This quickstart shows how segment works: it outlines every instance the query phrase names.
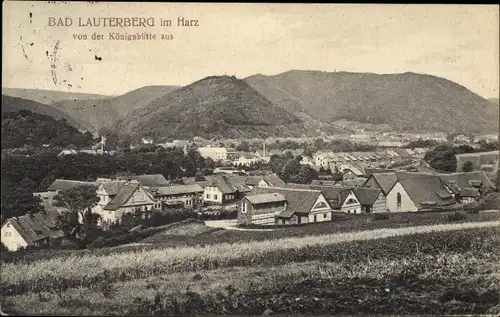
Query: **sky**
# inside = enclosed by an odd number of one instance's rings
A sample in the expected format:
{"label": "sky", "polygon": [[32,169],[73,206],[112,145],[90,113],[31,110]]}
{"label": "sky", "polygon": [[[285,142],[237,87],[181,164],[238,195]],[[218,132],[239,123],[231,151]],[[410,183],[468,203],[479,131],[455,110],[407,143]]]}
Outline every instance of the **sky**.
{"label": "sky", "polygon": [[[304,70],[366,72],[382,74],[410,72],[422,73],[443,77],[456,82],[486,98],[499,97],[499,8],[495,5],[468,5],[316,4],[226,4],[120,3],[64,3],[3,1],[3,48],[2,73],[3,87],[43,89],[118,95],[140,87],[151,85],[186,85],[208,76],[233,75],[241,79],[255,74],[274,75],[291,70]],[[79,19],[86,23],[87,19],[97,17],[136,17],[155,18],[155,27],[103,27],[79,26]],[[123,41],[109,39],[109,32],[132,34],[146,32],[158,35],[156,40]],[[49,26],[49,18],[72,18],[72,26]],[[177,26],[178,17],[197,21],[198,26]],[[105,35],[103,40],[91,40],[93,32]],[[171,27],[160,26],[160,19],[173,21]],[[88,35],[88,40],[76,40],[75,35]],[[162,34],[173,36],[170,40],[158,39]]]}

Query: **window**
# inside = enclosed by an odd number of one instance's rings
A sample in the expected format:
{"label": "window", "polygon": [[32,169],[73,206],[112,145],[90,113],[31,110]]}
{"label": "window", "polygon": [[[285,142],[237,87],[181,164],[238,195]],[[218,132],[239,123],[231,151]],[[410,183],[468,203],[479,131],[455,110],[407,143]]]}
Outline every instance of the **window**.
{"label": "window", "polygon": [[397,209],[400,210],[401,208],[401,194],[399,193],[397,193]]}
{"label": "window", "polygon": [[323,218],[326,219],[327,218],[327,214],[323,214]]}
{"label": "window", "polygon": [[319,202],[319,203],[315,205],[313,209],[322,208],[328,207],[327,206],[325,202]]}
{"label": "window", "polygon": [[218,195],[216,193],[214,196],[215,201],[216,200],[218,199]]}
{"label": "window", "polygon": [[7,223],[6,226],[8,228],[12,225],[9,223]]}
{"label": "window", "polygon": [[211,197],[210,193],[209,195],[208,193],[206,196],[206,199],[210,199]]}
{"label": "window", "polygon": [[243,211],[241,212],[246,213],[247,211],[247,203],[246,200],[243,204]]}
{"label": "window", "polygon": [[5,237],[9,237],[13,234],[10,232],[5,232],[5,236],[4,234]]}

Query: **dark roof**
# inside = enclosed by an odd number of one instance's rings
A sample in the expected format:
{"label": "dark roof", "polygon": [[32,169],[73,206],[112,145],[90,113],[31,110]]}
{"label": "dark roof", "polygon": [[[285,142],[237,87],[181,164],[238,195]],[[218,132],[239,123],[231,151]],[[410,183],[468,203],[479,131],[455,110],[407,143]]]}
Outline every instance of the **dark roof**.
{"label": "dark roof", "polygon": [[162,196],[175,195],[191,193],[196,193],[203,192],[203,188],[199,185],[197,184],[194,184],[190,185],[181,185],[167,186],[155,188],[154,189],[155,194]]}
{"label": "dark roof", "polygon": [[365,173],[367,177],[368,177],[375,173],[393,173],[396,171],[394,170],[388,169],[370,168],[365,168]]}
{"label": "dark roof", "polygon": [[361,205],[373,205],[379,196],[382,190],[378,189],[364,188],[357,188],[353,190],[355,191],[354,192],[359,201]]}
{"label": "dark roof", "polygon": [[260,204],[270,203],[277,202],[282,202],[286,201],[286,198],[282,195],[278,193],[267,193],[263,194],[259,194],[249,195],[245,196],[245,200],[246,199],[251,203],[255,205]]}
{"label": "dark roof", "polygon": [[[130,198],[133,194],[141,185],[140,183],[136,182],[125,182],[123,186],[119,192],[104,208],[106,210],[116,210],[123,206]],[[148,195],[150,194],[146,191],[144,192]],[[153,199],[152,197],[149,198]]]}
{"label": "dark roof", "polygon": [[270,185],[274,187],[285,187],[285,182],[280,178],[276,175],[272,174],[268,174],[263,176],[264,181]]}
{"label": "dark roof", "polygon": [[207,186],[213,187],[217,187],[223,194],[229,194],[239,192],[248,192],[251,190],[247,186],[245,182],[246,178],[240,176],[234,175],[218,175],[212,179]]}
{"label": "dark roof", "polygon": [[387,195],[387,194],[397,181],[397,177],[395,173],[375,173],[370,176],[370,177],[375,179],[376,181],[379,185],[385,195]]}
{"label": "dark roof", "polygon": [[291,183],[287,184],[287,188],[304,189],[317,190],[321,191],[323,195],[333,209],[340,209],[343,203],[353,188],[354,187],[336,186],[315,185],[295,184]]}
{"label": "dark roof", "polygon": [[[118,194],[125,185],[126,184],[128,184],[128,182],[124,181],[113,181],[111,182],[105,182],[101,183],[102,186],[106,192],[109,196],[114,196]],[[139,184],[137,181],[136,184]]]}
{"label": "dark roof", "polygon": [[275,193],[280,194],[286,198],[287,204],[286,210],[285,210],[279,214],[279,217],[285,218],[289,218],[296,214],[308,214],[311,209],[321,193],[321,191],[317,190],[302,189],[282,188],[271,187],[263,188],[257,187],[252,190],[252,195]]}
{"label": "dark roof", "polygon": [[440,175],[441,180],[447,184],[454,193],[460,193],[463,188],[471,187],[475,187],[475,180],[481,182],[481,189],[492,189],[496,187],[494,185],[484,172],[480,171],[473,171],[475,172],[457,173],[443,175]]}
{"label": "dark roof", "polygon": [[422,208],[422,202],[436,202],[437,205],[443,206],[455,203],[453,197],[448,192],[439,177],[431,175],[422,175],[424,176],[401,179],[399,181],[418,209]]}
{"label": "dark roof", "polygon": [[460,193],[460,196],[463,197],[477,197],[480,193],[478,188],[473,188],[467,187],[469,188],[463,188]]}
{"label": "dark roof", "polygon": [[149,175],[139,175],[123,177],[119,177],[118,179],[125,180],[135,180],[141,183],[142,186],[151,187],[156,187],[167,186],[171,183],[161,174],[153,174]]}
{"label": "dark roof", "polygon": [[63,232],[58,229],[56,225],[56,218],[59,213],[55,212],[40,212],[32,215],[25,215],[15,218],[15,217],[7,219],[6,222],[10,223],[28,244],[32,244],[33,242],[48,238],[58,238],[64,236]]}
{"label": "dark roof", "polygon": [[83,185],[87,185],[96,186],[96,182],[89,182],[72,180],[56,179],[47,189],[47,191],[51,191],[66,190],[75,187]]}

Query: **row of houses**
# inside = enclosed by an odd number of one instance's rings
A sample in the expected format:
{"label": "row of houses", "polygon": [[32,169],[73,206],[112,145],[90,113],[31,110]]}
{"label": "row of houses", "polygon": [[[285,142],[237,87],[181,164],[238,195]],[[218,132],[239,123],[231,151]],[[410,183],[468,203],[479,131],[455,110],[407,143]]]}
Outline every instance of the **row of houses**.
{"label": "row of houses", "polygon": [[368,152],[341,152],[335,153],[331,151],[319,151],[314,154],[312,158],[308,157],[303,157],[303,164],[314,165],[327,169],[331,169],[344,164],[363,163],[375,163],[388,165],[402,159],[422,159],[428,149],[420,148],[416,148],[414,149],[398,149],[382,151]]}
{"label": "row of houses", "polygon": [[373,173],[360,188],[319,184],[302,185],[298,184],[286,184],[284,188],[256,188],[244,196],[238,205],[238,222],[242,224],[275,224],[284,225],[328,221],[332,219],[332,213],[337,212],[353,214],[393,212],[413,212],[453,206],[459,204],[468,204],[478,200],[482,194],[495,188],[490,179],[482,172],[458,173],[437,175],[424,173],[406,172],[390,172],[386,173]]}

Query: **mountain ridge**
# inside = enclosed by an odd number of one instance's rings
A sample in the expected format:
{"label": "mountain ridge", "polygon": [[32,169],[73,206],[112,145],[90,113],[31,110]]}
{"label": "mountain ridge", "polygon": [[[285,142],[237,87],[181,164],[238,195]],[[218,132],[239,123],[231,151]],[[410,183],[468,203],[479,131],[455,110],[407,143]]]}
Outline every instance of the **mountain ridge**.
{"label": "mountain ridge", "polygon": [[193,136],[212,137],[255,137],[275,134],[280,135],[302,135],[305,128],[300,119],[284,109],[277,107],[242,80],[232,76],[210,76],[194,82],[155,100],[146,106],[136,110],[127,118],[120,121],[117,125],[117,131],[124,131],[135,136],[164,137],[189,137]]}
{"label": "mountain ridge", "polygon": [[[272,102],[285,108],[291,107],[296,111],[302,111],[316,118],[321,118],[325,121],[332,122],[340,119],[377,124],[389,124],[394,130],[405,131],[421,131],[419,130],[450,132],[481,132],[485,130],[498,130],[498,123],[493,119],[498,118],[498,111],[484,98],[472,92],[463,86],[438,76],[409,72],[393,74],[358,73],[291,70],[280,74],[268,76],[262,75],[254,75],[243,79]],[[451,118],[447,113],[454,114]]]}

